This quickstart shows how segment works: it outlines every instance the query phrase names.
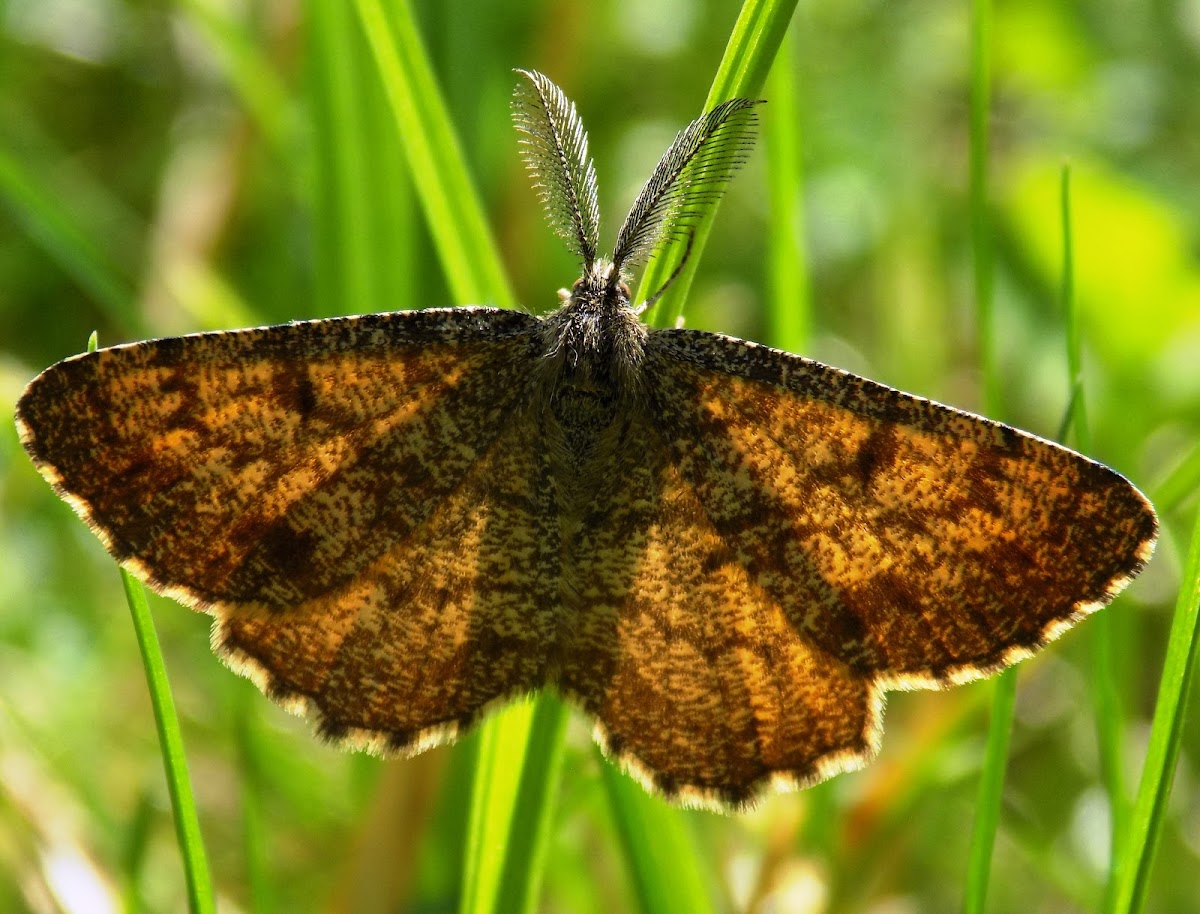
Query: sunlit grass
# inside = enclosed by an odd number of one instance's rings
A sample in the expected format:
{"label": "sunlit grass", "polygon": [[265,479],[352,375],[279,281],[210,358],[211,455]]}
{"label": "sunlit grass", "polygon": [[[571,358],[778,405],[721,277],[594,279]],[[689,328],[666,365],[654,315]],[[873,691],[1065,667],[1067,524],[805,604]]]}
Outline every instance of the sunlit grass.
{"label": "sunlit grass", "polygon": [[1156,854],[1163,837],[1169,799],[1181,748],[1188,705],[1195,680],[1200,641],[1200,518],[1199,514],[1190,537],[1190,545],[1175,608],[1166,658],[1159,687],[1150,740],[1129,831],[1119,845],[1121,853],[1114,866],[1115,887],[1109,910],[1120,914],[1143,911],[1151,890]]}
{"label": "sunlit grass", "polygon": [[216,910],[214,892],[188,768],[181,731],[156,631],[142,585],[122,568],[120,573],[138,642],[154,711],[154,717],[183,865],[189,909],[194,914],[211,914]]}
{"label": "sunlit grass", "polygon": [[[990,141],[993,23],[992,0],[972,0],[970,23],[970,139],[969,152],[970,170],[969,201],[971,252],[976,329],[982,380],[984,412],[996,420],[1004,419],[994,321],[994,261],[990,190]],[[988,734],[974,815],[963,907],[968,914],[978,914],[985,910],[996,835],[999,825],[1016,699],[1018,670],[1008,669],[995,678]]]}

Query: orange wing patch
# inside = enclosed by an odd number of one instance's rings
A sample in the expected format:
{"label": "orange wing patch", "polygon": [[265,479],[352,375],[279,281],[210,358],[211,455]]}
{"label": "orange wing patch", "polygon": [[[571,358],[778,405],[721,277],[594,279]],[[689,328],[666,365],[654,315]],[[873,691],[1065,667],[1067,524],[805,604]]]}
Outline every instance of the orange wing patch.
{"label": "orange wing patch", "polygon": [[[982,677],[1021,658],[1106,601],[1135,574],[1151,551],[1157,524],[1146,500],[1118,473],[1042,439],[774,350],[713,335],[683,334],[659,338],[664,357],[655,367],[656,403],[676,461],[716,528],[746,565],[753,580],[784,607],[798,633],[886,688],[931,687]],[[747,357],[756,360],[753,369],[739,370]]]}
{"label": "orange wing patch", "polygon": [[807,784],[862,763],[876,750],[879,708],[870,687],[841,660],[801,637],[778,602],[760,587],[708,517],[692,486],[668,460],[664,441],[645,421],[632,422],[613,477],[622,481],[599,500],[580,534],[579,553],[594,558],[580,573],[574,605],[567,604],[556,679],[560,688],[599,720],[598,735],[605,747],[646,783],[686,803],[716,807],[746,804],[768,781]]}
{"label": "orange wing patch", "polygon": [[515,422],[417,528],[336,589],[284,611],[252,612],[220,610],[212,639],[218,651],[278,700],[314,717],[323,735],[377,751],[410,754],[452,739],[491,704],[539,688],[545,681],[546,650],[555,630],[558,582],[556,525],[544,461],[520,445],[531,430]]}

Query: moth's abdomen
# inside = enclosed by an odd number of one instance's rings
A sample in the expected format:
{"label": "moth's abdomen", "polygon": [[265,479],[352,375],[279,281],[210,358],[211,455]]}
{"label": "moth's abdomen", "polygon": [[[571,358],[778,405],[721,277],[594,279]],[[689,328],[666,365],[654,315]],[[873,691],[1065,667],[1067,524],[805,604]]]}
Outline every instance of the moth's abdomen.
{"label": "moth's abdomen", "polygon": [[564,385],[556,393],[551,403],[551,414],[562,436],[564,445],[576,463],[581,464],[600,455],[598,451],[605,432],[619,417],[620,409],[618,399],[609,391]]}

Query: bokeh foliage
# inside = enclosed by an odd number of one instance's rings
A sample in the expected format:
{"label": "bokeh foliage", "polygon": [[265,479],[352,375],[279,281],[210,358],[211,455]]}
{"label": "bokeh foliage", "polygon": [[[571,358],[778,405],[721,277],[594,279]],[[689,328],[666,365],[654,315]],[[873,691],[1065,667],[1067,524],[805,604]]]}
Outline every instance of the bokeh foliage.
{"label": "bokeh foliage", "polygon": [[[403,164],[402,146],[352,4],[331,0],[105,0],[5,0],[0,14],[0,413],[41,367],[82,349],[93,328],[104,345],[149,336],[338,314],[455,303]],[[1131,787],[1140,766],[1200,473],[1200,182],[1200,15],[1194,5],[1009,1],[995,9],[993,58],[992,185],[999,378],[1006,421],[1053,436],[1068,405],[1057,180],[1064,157],[1072,161],[1075,265],[1092,453],[1133,478],[1158,502],[1166,525],[1155,562],[1111,611]],[[800,179],[785,200],[756,155],[723,204],[684,312],[689,324],[771,342],[780,295],[766,263],[769,212],[795,212],[802,232],[810,331],[803,353],[960,407],[982,408],[972,303],[967,161],[968,16],[963,2],[801,2],[788,41]],[[139,898],[148,910],[180,910],[183,891],[150,711],[117,573],[94,539],[36,476],[7,421],[0,425],[0,910],[94,910],[95,899]],[[206,619],[151,598],[180,713],[222,910],[456,910],[474,740],[406,762],[386,763],[329,749],[211,658]],[[573,97],[590,129],[607,239],[672,133],[698,112],[738,10],[734,3],[535,2],[417,3],[420,30],[520,303],[545,311],[577,269],[544,226],[518,160],[507,108],[516,66],[544,70]],[[950,691],[892,696],[882,757],[871,768],[735,818],[685,812],[687,867],[708,877],[716,910],[958,910],[988,708],[986,684]],[[1106,807],[1097,757],[1087,624],[1023,667],[990,899],[993,911],[1095,910],[1108,877]],[[541,909],[594,912],[630,909],[641,895],[585,722],[570,720]],[[1151,911],[1200,908],[1199,732],[1189,728],[1149,901]],[[65,889],[93,893],[74,907]]]}

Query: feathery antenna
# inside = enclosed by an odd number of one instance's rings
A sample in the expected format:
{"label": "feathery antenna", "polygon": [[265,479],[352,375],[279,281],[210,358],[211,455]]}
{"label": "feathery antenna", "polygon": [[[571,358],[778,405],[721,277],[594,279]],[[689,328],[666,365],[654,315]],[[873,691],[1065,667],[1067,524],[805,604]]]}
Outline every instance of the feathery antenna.
{"label": "feathery antenna", "polygon": [[514,125],[521,135],[519,141],[522,156],[545,210],[549,224],[582,260],[586,272],[590,271],[596,259],[598,240],[599,216],[595,170],[588,152],[588,138],[574,105],[549,78],[535,71],[516,70],[528,80],[517,84],[512,105]]}
{"label": "feathery antenna", "polygon": [[[679,132],[656,166],[650,178],[643,187],[619,232],[613,258],[616,273],[644,261],[659,242],[668,237],[688,240],[690,245],[696,223],[721,196],[732,174],[747,158],[755,139],[753,128],[757,120],[753,107],[760,102],[746,99],[733,99],[718,106],[694,121]],[[669,280],[650,301],[656,300],[669,284]]]}

